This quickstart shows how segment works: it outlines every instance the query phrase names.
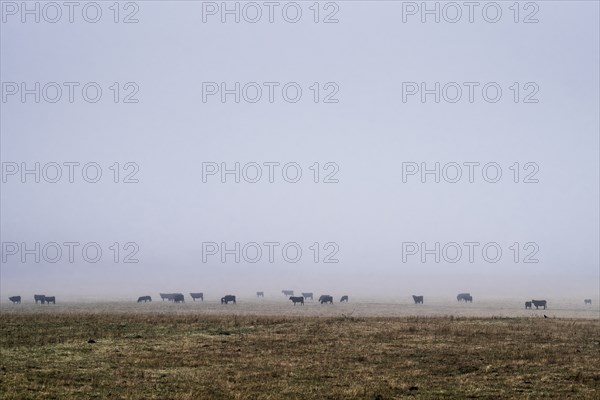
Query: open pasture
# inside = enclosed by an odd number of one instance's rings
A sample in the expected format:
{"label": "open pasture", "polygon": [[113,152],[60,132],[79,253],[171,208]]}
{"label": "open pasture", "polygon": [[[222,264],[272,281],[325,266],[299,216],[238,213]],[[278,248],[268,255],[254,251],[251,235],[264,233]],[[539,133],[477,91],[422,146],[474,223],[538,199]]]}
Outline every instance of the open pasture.
{"label": "open pasture", "polygon": [[23,303],[14,305],[5,302],[0,304],[0,313],[38,313],[57,312],[80,313],[122,313],[232,315],[291,316],[334,317],[342,316],[369,317],[445,316],[466,317],[524,317],[543,318],[544,314],[551,318],[573,318],[598,319],[600,315],[599,301],[594,301],[592,305],[584,305],[583,299],[548,299],[548,309],[526,310],[524,300],[516,299],[475,299],[473,303],[457,302],[454,298],[425,297],[424,304],[415,304],[411,297],[394,299],[358,298],[351,296],[348,303],[339,303],[339,296],[335,297],[333,304],[320,304],[316,301],[306,300],[303,306],[293,306],[292,302],[284,296],[257,299],[251,296],[238,296],[236,304],[222,305],[216,295],[204,301],[192,301],[187,296],[185,303],[176,304],[154,298],[152,302],[138,303],[133,298],[128,301],[63,301],[58,297],[55,305],[35,305],[32,300],[24,296]]}
{"label": "open pasture", "polygon": [[[600,322],[596,319],[476,317],[415,315],[409,316],[367,316],[367,308],[355,304],[327,306],[307,305],[303,307],[279,302],[243,302],[228,306],[207,302],[203,304],[171,304],[155,302],[141,305],[125,303],[69,303],[46,306],[3,307],[0,316],[0,399],[124,398],[129,399],[394,399],[410,396],[423,399],[466,398],[496,399],[518,397],[595,399],[600,388]],[[382,315],[387,308],[371,307]],[[260,309],[273,315],[258,315]]]}

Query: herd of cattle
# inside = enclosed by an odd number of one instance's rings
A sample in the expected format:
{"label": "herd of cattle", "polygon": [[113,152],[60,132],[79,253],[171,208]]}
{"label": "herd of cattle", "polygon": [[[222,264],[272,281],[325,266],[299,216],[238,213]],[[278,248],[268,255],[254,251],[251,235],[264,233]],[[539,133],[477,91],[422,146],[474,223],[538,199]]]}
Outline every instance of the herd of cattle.
{"label": "herd of cattle", "polygon": [[[34,297],[35,303],[48,304],[53,303],[51,304],[56,304],[56,301],[55,296],[37,295],[37,293]],[[20,304],[21,302],[21,296],[12,296],[8,299],[14,304]]]}
{"label": "herd of cattle", "polygon": [[[313,300],[313,292],[302,292],[300,296],[294,296],[294,290],[282,290],[283,295],[289,298],[295,306],[297,304],[304,305],[305,300]],[[181,303],[185,302],[185,296],[181,293],[159,293],[162,300],[167,300],[176,303]],[[525,302],[525,309],[532,309],[533,305],[537,310],[541,307],[547,309],[547,300],[532,300]],[[34,295],[35,303],[48,304],[56,304],[55,296],[37,295]],[[457,302],[473,303],[473,298],[470,293],[461,293],[457,295]],[[318,300],[322,304],[334,304],[334,298],[330,295],[321,295]],[[231,303],[236,304],[236,296],[232,295],[226,295],[221,298],[221,304],[227,304]],[[189,293],[194,302],[198,299],[204,301],[204,295],[201,291],[194,293]],[[138,297],[137,303],[153,301],[151,296],[147,295]],[[424,296],[412,295],[415,304],[424,304]],[[8,299],[14,304],[21,304],[21,296],[12,296]],[[340,302],[348,302],[349,298],[346,294],[340,297]],[[264,298],[264,291],[256,292],[257,298]],[[584,305],[591,305],[593,300],[585,298]]]}

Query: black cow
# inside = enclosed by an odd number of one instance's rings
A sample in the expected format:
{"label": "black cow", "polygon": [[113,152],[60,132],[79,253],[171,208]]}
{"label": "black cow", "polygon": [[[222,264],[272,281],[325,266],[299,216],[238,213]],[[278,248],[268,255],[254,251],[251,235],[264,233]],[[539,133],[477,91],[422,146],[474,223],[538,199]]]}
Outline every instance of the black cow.
{"label": "black cow", "polygon": [[264,292],[260,291],[262,292],[256,292],[257,298],[262,298],[260,297],[264,298]]}
{"label": "black cow", "polygon": [[8,299],[14,304],[20,304],[21,302],[21,296],[12,296]]}
{"label": "black cow", "polygon": [[319,299],[319,301],[321,304],[328,303],[333,304],[333,297],[329,295],[321,295]]}
{"label": "black cow", "polygon": [[159,293],[160,296],[163,301],[166,299],[170,301],[172,300],[172,294],[164,293]]}
{"label": "black cow", "polygon": [[38,301],[42,303],[40,304],[44,304],[45,302],[45,295],[36,295],[38,294],[34,295],[34,299],[36,304],[38,303]]}
{"label": "black cow", "polygon": [[346,302],[347,304],[348,300],[348,296],[347,295],[343,295],[340,300],[340,302]]}
{"label": "black cow", "polygon": [[424,302],[424,298],[425,297],[421,296],[412,295],[413,299],[415,304],[423,304]]}
{"label": "black cow", "polygon": [[532,302],[530,301],[526,301],[525,304],[525,309],[531,309],[532,307]]}
{"label": "black cow", "polygon": [[184,302],[184,295],[181,293],[175,293],[173,294],[172,295],[172,301],[176,302],[174,303],[179,303]]}
{"label": "black cow", "polygon": [[301,293],[304,298],[307,299],[313,300],[313,294],[314,293],[310,292],[303,293],[305,292]]}
{"label": "black cow", "polygon": [[295,307],[296,303],[301,303],[301,305],[304,305],[304,297],[300,296],[292,296],[288,299],[291,300],[293,303]]}
{"label": "black cow", "polygon": [[180,300],[175,302],[182,302],[184,301],[180,299],[183,298],[183,294],[179,293],[160,293],[161,299],[164,301],[166,299],[169,301],[175,301],[176,296],[179,299]]}
{"label": "black cow", "polygon": [[230,302],[234,302],[232,303],[236,304],[236,297],[232,295],[227,295],[221,298],[221,304],[227,304]]}
{"label": "black cow", "polygon": [[546,309],[547,307],[547,301],[545,300],[532,300],[533,305],[538,309],[539,307],[543,307],[543,309]]}
{"label": "black cow", "polygon": [[143,296],[139,297],[137,301],[138,303],[143,302],[150,302],[152,301],[151,296]]}
{"label": "black cow", "polygon": [[584,302],[585,305],[589,305],[587,304],[591,305],[592,304],[592,300],[590,299],[585,299]]}
{"label": "black cow", "polygon": [[191,298],[192,296],[193,301],[196,301],[196,299],[201,299],[203,302],[203,293],[201,292],[197,293],[190,293]]}
{"label": "black cow", "polygon": [[50,304],[51,303],[55,304],[55,296],[44,296],[44,300],[46,304]]}
{"label": "black cow", "polygon": [[294,295],[294,291],[292,290],[282,290],[283,295],[288,296],[292,296]]}
{"label": "black cow", "polygon": [[[457,295],[457,301],[462,302],[460,301],[468,302],[466,301],[471,301],[472,303],[472,296],[469,294],[471,293],[461,293]],[[468,300],[469,299],[471,300]]]}

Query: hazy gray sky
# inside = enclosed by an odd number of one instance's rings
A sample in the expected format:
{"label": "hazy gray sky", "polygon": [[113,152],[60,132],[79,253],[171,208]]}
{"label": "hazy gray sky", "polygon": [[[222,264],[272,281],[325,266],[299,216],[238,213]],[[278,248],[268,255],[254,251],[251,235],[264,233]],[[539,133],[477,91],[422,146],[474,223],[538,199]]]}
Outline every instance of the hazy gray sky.
{"label": "hazy gray sky", "polygon": [[[72,24],[65,5],[58,23],[56,9],[40,3],[40,23],[21,9],[21,2],[2,2],[1,36],[1,156],[3,172],[0,225],[3,247],[0,287],[3,299],[9,295],[106,296],[123,297],[177,291],[203,291],[217,298],[229,291],[241,296],[259,290],[270,293],[285,289],[386,296],[453,294],[464,290],[480,296],[595,297],[599,288],[599,6],[597,1],[552,1],[520,2],[517,17],[512,2],[478,2],[470,24],[467,6],[459,6],[463,17],[454,24],[456,8],[439,1],[440,23],[430,14],[421,15],[421,2],[361,1],[315,2],[239,3],[240,23],[232,13],[221,23],[221,2],[161,1],[122,2],[117,24],[112,1],[95,3],[103,12],[97,24],[85,21],[95,18],[96,6],[84,1],[74,8]],[[203,263],[203,243],[260,243],[263,257],[255,263],[207,254]],[[203,163],[231,168],[240,163],[240,184],[231,173],[223,184],[220,173],[203,177]],[[403,169],[423,164],[430,169],[440,162],[440,184],[431,173],[423,184],[420,173],[403,177]],[[441,257],[403,254],[413,242],[431,249],[439,242]],[[101,259],[93,264],[82,257],[83,244],[94,242],[103,250]],[[298,263],[287,262],[281,254],[285,243],[297,243],[303,253]],[[496,263],[484,260],[482,249],[486,243],[497,243],[503,255]],[[103,91],[95,104],[82,98],[83,86],[94,81]],[[21,183],[22,162],[31,170],[40,162],[40,184],[31,173]],[[220,83],[232,90],[240,82],[239,104],[230,92],[222,103]],[[103,174],[97,184],[82,178],[82,165],[90,163],[86,177],[93,181],[96,162]],[[31,250],[40,242],[39,264],[30,253],[22,263],[23,243]],[[421,102],[421,82],[431,91],[440,82],[440,103],[431,92]],[[481,171],[486,163],[489,181],[499,166],[503,174],[497,183],[486,182]],[[303,173],[296,184],[284,180],[281,167],[289,162],[286,178],[293,181],[298,165]],[[52,242],[59,243],[64,254],[55,264],[46,261],[54,257]],[[282,88],[289,83],[285,93],[290,100],[299,86],[303,94],[297,102],[285,101]],[[265,242],[278,242],[271,264]],[[464,251],[457,263],[447,262],[455,256],[453,241]],[[456,164],[462,166],[462,179],[451,184]],[[65,242],[77,242],[71,264]],[[476,242],[472,264],[464,242]],[[252,184],[256,164],[262,166],[262,179]],[[56,171],[54,162],[63,167],[60,181],[51,183]],[[74,163],[74,183],[69,182],[66,163]],[[124,257],[133,251],[138,263],[124,263]],[[263,16],[256,24],[245,21],[256,17],[257,4]],[[40,82],[40,103],[35,103],[35,82]],[[465,163],[475,163],[472,184]],[[253,258],[255,248],[246,245],[246,259]],[[56,97],[56,87],[62,88],[62,97],[55,103],[48,102]],[[251,104],[257,88],[263,90],[261,99]],[[117,264],[113,261],[115,241],[120,249]],[[453,104],[457,87],[462,88],[462,98]],[[503,91],[500,99],[492,103],[497,86]],[[95,97],[95,85],[87,85],[89,98]],[[322,262],[331,252],[338,263]],[[302,13],[297,23],[286,22],[295,18],[298,7]],[[492,21],[498,8],[503,12],[497,23]],[[34,90],[22,102],[22,89]],[[268,180],[269,164],[274,170],[273,183]],[[539,263],[523,263],[528,254]],[[122,23],[128,15],[138,23]],[[315,264],[315,243],[320,250]],[[515,263],[515,242],[520,250]]]}

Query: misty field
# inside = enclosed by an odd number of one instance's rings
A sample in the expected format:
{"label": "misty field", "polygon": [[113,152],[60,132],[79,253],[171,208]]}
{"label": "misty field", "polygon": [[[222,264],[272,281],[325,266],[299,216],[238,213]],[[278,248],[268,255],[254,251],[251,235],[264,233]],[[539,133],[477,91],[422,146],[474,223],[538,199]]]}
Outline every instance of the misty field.
{"label": "misty field", "polygon": [[356,317],[345,315],[335,317],[285,316],[63,312],[41,313],[3,312],[0,316],[0,399],[126,398],[140,399],[391,399],[409,396],[426,399],[451,398],[508,398],[515,397],[596,399],[600,388],[600,321],[587,319],[435,317],[424,316],[390,317]]}

